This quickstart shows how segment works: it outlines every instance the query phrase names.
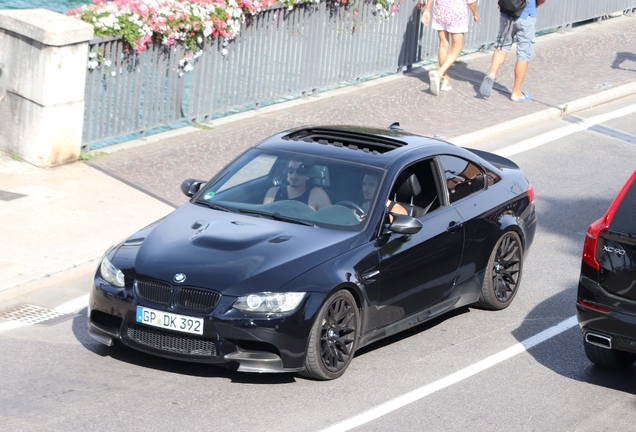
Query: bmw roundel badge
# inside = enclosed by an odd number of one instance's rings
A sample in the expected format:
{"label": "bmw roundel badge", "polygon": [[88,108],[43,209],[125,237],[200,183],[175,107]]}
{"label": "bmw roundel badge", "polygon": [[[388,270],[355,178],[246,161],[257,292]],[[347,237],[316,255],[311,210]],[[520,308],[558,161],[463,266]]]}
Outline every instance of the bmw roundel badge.
{"label": "bmw roundel badge", "polygon": [[186,279],[186,275],[182,273],[178,273],[176,274],[175,275],[173,279],[175,283],[183,283]]}

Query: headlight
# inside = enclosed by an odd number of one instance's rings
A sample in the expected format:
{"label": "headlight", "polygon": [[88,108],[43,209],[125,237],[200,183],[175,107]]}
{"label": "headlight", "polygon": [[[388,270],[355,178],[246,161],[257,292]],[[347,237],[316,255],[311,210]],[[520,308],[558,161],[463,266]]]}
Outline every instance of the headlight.
{"label": "headlight", "polygon": [[304,297],[306,293],[302,292],[272,293],[266,291],[262,293],[256,293],[245,296],[239,297],[234,304],[233,307],[239,310],[251,312],[280,313],[289,312],[297,308]]}
{"label": "headlight", "polygon": [[107,257],[104,257],[101,263],[100,268],[100,273],[102,278],[110,284],[117,287],[124,287],[125,285],[123,272],[117,268],[109,261]]}

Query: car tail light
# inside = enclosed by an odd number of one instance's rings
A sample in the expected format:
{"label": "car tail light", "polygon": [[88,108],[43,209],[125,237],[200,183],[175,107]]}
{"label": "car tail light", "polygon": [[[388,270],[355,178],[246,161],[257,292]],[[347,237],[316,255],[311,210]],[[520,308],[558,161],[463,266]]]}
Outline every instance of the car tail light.
{"label": "car tail light", "polygon": [[588,303],[582,300],[577,300],[577,304],[586,308],[590,309],[603,313],[609,313],[612,311],[611,310],[598,306]]}
{"label": "car tail light", "polygon": [[603,217],[589,226],[586,236],[583,251],[583,261],[598,271],[600,269],[600,265],[597,259],[597,253],[598,239],[600,234],[609,227],[613,217],[623,198],[631,186],[631,185],[636,179],[636,170],[625,184],[616,197]]}
{"label": "car tail light", "polygon": [[534,204],[535,200],[534,188],[533,188],[531,184],[528,184],[528,192],[527,190],[529,200],[531,204]]}

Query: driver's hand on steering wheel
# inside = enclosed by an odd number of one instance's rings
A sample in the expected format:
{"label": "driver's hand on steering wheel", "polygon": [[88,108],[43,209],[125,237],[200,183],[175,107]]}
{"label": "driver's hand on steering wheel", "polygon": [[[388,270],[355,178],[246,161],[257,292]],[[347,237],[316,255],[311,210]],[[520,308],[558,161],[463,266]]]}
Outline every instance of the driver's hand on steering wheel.
{"label": "driver's hand on steering wheel", "polygon": [[357,209],[351,209],[354,215],[358,220],[360,222],[362,222],[365,218],[366,214],[362,213],[364,214],[359,215],[356,210]]}

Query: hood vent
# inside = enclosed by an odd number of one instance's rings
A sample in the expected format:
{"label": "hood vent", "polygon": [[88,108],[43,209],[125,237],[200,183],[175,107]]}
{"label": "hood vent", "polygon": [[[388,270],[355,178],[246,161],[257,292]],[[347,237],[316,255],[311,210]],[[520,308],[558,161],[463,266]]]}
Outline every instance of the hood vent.
{"label": "hood vent", "polygon": [[137,238],[131,239],[126,240],[122,245],[123,246],[140,246],[146,238],[142,237],[141,238]]}
{"label": "hood vent", "polygon": [[293,236],[280,236],[273,239],[269,240],[269,244],[270,243],[276,244],[285,242],[293,238]]}

